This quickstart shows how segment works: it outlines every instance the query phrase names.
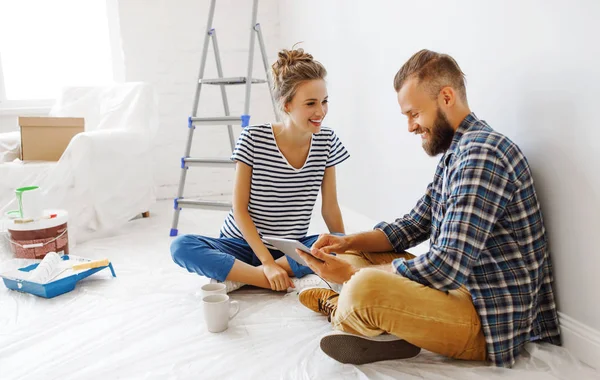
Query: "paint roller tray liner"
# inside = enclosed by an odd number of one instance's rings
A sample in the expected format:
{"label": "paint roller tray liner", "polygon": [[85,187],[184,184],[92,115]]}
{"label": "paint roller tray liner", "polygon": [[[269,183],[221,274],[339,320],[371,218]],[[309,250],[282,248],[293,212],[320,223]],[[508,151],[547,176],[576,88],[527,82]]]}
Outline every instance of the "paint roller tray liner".
{"label": "paint roller tray liner", "polygon": [[[106,268],[110,269],[113,277],[117,277],[111,262],[107,265],[90,269],[45,284],[41,284],[20,279],[10,275],[0,274],[6,287],[10,289],[31,294],[45,298],[51,298],[68,292],[74,290],[77,282],[97,272]],[[37,263],[21,268],[17,271],[29,272],[36,268],[38,265]],[[69,256],[62,256],[62,260],[69,260]]]}

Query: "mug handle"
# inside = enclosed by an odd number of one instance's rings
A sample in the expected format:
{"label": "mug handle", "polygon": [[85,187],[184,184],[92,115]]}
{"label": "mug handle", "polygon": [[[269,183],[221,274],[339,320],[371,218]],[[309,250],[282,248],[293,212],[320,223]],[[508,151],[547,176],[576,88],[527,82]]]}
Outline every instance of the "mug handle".
{"label": "mug handle", "polygon": [[233,318],[238,314],[239,310],[240,310],[238,301],[234,300],[231,300],[230,303],[230,307],[233,306],[235,310],[232,315],[230,310],[230,315],[229,319],[231,320]]}

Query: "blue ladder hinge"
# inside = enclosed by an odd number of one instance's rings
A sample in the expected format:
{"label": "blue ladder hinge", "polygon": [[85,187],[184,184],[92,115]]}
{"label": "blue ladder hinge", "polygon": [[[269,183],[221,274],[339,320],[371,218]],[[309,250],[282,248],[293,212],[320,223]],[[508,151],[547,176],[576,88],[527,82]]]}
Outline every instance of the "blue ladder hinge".
{"label": "blue ladder hinge", "polygon": [[179,208],[178,200],[182,198],[184,197],[182,197],[180,198],[174,198],[174,209],[177,210],[181,210],[180,206]]}
{"label": "blue ladder hinge", "polygon": [[248,126],[249,124],[250,119],[250,115],[241,115],[242,124],[240,125],[244,128]]}

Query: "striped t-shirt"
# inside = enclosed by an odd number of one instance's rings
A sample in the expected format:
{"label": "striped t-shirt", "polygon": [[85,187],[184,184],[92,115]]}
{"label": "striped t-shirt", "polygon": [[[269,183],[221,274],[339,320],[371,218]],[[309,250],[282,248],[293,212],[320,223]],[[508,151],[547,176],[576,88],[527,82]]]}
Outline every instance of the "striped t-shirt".
{"label": "striped t-shirt", "polygon": [[[242,132],[231,157],[232,160],[244,163],[252,167],[251,185],[248,210],[260,236],[274,236],[283,238],[298,239],[306,236],[310,223],[312,211],[323,180],[325,169],[345,161],[350,156],[332,129],[324,127],[318,133],[313,134],[309,154],[302,168],[297,169],[290,165],[277,146],[271,124],[246,127]],[[245,239],[237,226],[231,209],[220,231],[226,237]],[[274,247],[263,241],[268,248]]]}

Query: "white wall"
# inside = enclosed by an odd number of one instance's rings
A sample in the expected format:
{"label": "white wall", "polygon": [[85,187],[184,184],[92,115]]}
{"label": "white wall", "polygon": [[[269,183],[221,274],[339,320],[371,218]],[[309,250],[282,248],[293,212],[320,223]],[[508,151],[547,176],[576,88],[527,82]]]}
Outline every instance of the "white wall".
{"label": "white wall", "polygon": [[[179,160],[183,155],[188,132],[187,119],[191,112],[210,2],[209,0],[107,0],[109,28],[111,33],[114,77],[116,81],[145,81],[154,85],[159,95],[160,130],[155,151],[154,163],[159,198],[171,198],[175,196],[180,175]],[[217,31],[224,76],[245,76],[247,66],[252,0],[218,0],[213,25]],[[193,168],[188,173],[185,196],[214,196],[228,199],[231,195],[233,168]],[[196,128],[191,156],[208,156],[227,157],[231,154],[226,126],[211,126]],[[274,60],[280,43],[278,0],[260,0],[258,11],[258,21],[261,25],[270,63]],[[251,123],[258,123],[275,120],[266,83],[253,86],[251,100]],[[203,86],[198,116],[222,116],[223,111],[219,87]],[[22,111],[0,112],[0,132],[18,130],[17,115],[46,115],[48,110],[41,109],[37,111]],[[232,114],[243,114],[244,86],[227,88]],[[258,42],[256,40],[254,60],[254,77],[265,78]],[[204,77],[217,77],[215,62],[211,43]],[[236,135],[241,131],[241,127],[235,127]]]}
{"label": "white wall", "polygon": [[[191,113],[210,1],[206,0],[118,0],[118,5],[125,71],[125,81],[146,81],[155,85],[159,95],[160,107],[160,128],[155,160],[159,197],[174,197],[180,176],[179,161],[184,151],[187,134],[187,118]],[[225,76],[246,76],[252,0],[218,0],[213,25],[216,28]],[[185,195],[214,195],[225,194],[224,198],[230,198],[233,175],[233,169],[194,168],[189,171]],[[226,126],[211,126],[196,128],[192,156],[209,156],[228,157],[231,153]],[[278,1],[274,0],[263,0],[259,2],[258,21],[261,25],[270,61],[274,61],[279,41]],[[251,123],[273,121],[274,116],[266,84],[252,86]],[[223,111],[219,87],[203,86],[198,116],[223,116]],[[237,86],[228,90],[231,111],[235,114],[243,114],[244,86]],[[264,69],[257,41],[253,68],[256,77],[265,78]],[[217,77],[215,62],[211,44],[204,77]],[[242,128],[236,127],[237,134]]]}
{"label": "white wall", "polygon": [[428,158],[422,150],[419,137],[408,134],[406,120],[400,113],[392,84],[395,73],[414,52],[426,48],[452,54],[467,75],[467,88],[471,109],[494,128],[510,137],[523,149],[532,167],[550,239],[560,310],[570,318],[600,331],[600,307],[596,293],[600,286],[598,245],[595,238],[600,230],[600,178],[598,174],[600,160],[594,152],[600,138],[596,103],[600,86],[600,46],[596,38],[600,35],[600,3],[596,1],[445,1],[288,1],[280,5],[282,44],[305,41],[303,46],[325,64],[329,72],[330,113],[325,123],[334,128],[349,148],[352,158],[340,167],[340,197],[344,204],[376,219],[391,219],[402,215],[412,207],[431,179],[437,159]]}
{"label": "white wall", "polygon": [[9,132],[13,132],[21,130],[18,124],[18,116],[47,116],[49,109],[43,108],[38,109],[29,109],[25,112],[16,109],[12,110],[0,110],[0,133]]}

